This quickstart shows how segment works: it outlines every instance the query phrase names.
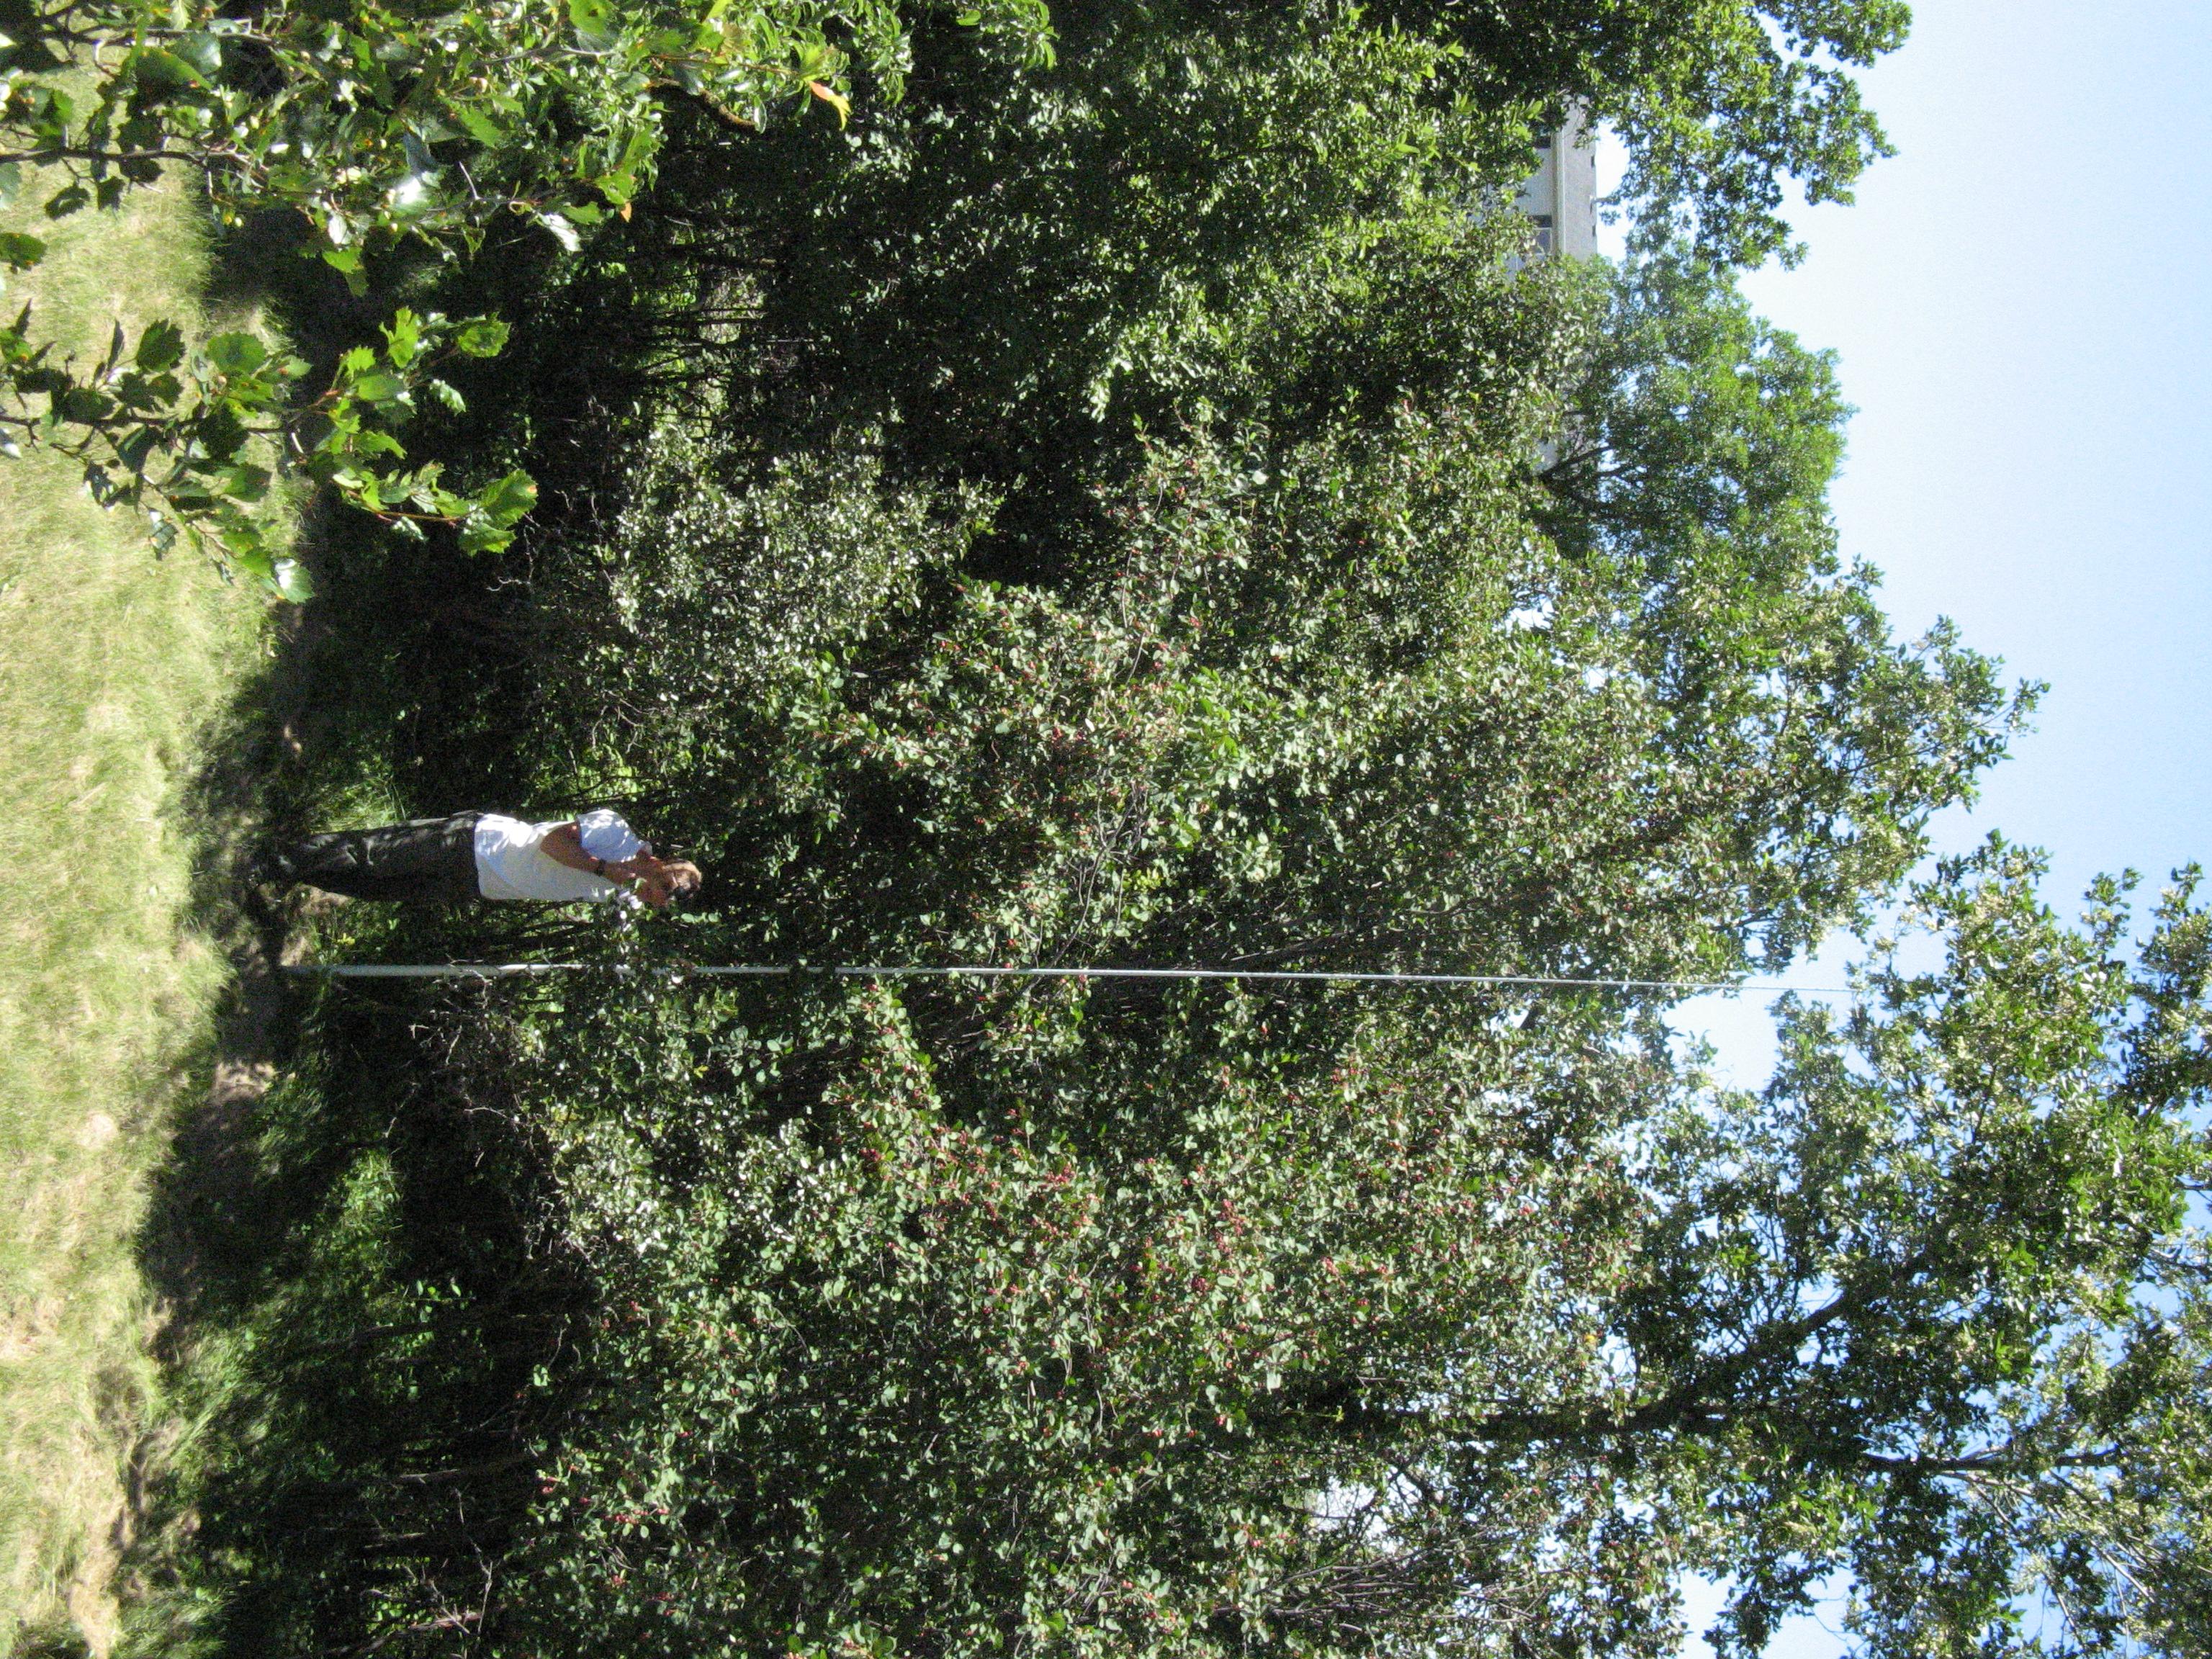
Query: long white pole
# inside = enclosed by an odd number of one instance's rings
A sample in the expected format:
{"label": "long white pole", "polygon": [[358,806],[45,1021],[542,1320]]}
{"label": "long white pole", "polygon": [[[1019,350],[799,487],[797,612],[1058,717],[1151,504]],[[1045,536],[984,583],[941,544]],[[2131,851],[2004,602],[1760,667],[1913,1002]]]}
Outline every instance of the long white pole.
{"label": "long white pole", "polygon": [[880,979],[939,977],[1286,982],[1706,992],[1791,991],[1810,994],[1850,994],[1849,988],[1753,981],[1701,981],[1472,974],[1074,966],[811,964],[682,964],[642,969],[616,963],[558,962],[552,963],[367,964],[294,964],[284,969],[290,975],[347,979],[499,979],[540,977],[568,973],[607,972],[627,976],[646,972],[668,977],[823,977]]}

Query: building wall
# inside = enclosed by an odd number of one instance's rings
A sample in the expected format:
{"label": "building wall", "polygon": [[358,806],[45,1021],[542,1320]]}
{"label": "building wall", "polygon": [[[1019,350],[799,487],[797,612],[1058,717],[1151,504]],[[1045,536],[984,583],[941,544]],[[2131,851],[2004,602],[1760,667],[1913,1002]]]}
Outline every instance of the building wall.
{"label": "building wall", "polygon": [[1578,112],[1539,150],[1539,168],[1523,185],[1515,206],[1537,223],[1539,243],[1545,252],[1585,258],[1597,253],[1595,148]]}

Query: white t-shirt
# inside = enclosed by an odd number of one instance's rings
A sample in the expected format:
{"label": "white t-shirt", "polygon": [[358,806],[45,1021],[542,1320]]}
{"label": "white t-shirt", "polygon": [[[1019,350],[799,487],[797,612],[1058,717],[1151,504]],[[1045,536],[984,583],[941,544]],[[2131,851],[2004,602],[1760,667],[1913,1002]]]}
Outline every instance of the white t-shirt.
{"label": "white t-shirt", "polygon": [[[541,848],[544,836],[568,819],[533,823],[489,812],[480,817],[474,830],[474,849],[479,890],[487,900],[553,902],[605,901],[625,890],[617,883],[558,863]],[[600,808],[576,817],[584,852],[612,863],[633,857],[644,844],[618,814]]]}

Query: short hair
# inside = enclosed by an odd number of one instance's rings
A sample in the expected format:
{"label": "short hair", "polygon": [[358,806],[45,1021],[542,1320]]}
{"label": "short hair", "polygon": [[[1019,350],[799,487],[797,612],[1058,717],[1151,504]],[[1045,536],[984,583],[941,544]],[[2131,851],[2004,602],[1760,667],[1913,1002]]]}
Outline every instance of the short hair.
{"label": "short hair", "polygon": [[688,897],[697,891],[703,884],[703,875],[697,866],[687,860],[672,860],[661,861],[662,872],[669,877],[673,896]]}

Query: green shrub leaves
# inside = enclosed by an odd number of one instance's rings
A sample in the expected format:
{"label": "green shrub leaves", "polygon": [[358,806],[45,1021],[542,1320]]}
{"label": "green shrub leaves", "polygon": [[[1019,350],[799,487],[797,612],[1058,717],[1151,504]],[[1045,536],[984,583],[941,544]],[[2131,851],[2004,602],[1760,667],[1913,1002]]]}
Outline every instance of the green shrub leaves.
{"label": "green shrub leaves", "polygon": [[505,325],[479,319],[457,325],[401,307],[386,330],[384,349],[362,345],[345,354],[322,394],[304,399],[295,390],[309,367],[246,331],[220,332],[188,354],[181,330],[164,320],[149,325],[131,350],[118,326],[100,363],[83,368],[32,343],[28,306],[0,336],[0,383],[20,413],[0,414],[0,432],[13,431],[83,460],[87,489],[104,505],[133,505],[145,513],[158,549],[179,541],[297,601],[312,591],[305,571],[270,544],[264,522],[252,510],[267,494],[276,468],[333,489],[345,500],[410,534],[433,522],[458,526],[465,551],[499,551],[536,499],[528,477],[514,472],[474,492],[446,486],[441,463],[399,469],[406,453],[398,437],[424,391],[457,405],[459,395],[433,372],[453,356],[489,356],[505,343]]}

